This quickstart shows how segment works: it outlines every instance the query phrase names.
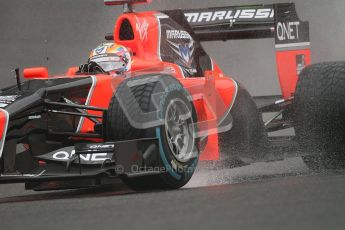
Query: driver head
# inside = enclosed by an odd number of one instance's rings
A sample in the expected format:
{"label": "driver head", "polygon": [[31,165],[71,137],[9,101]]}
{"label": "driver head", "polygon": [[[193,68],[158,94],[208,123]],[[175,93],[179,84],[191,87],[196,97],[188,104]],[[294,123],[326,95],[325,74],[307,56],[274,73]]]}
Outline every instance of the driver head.
{"label": "driver head", "polygon": [[113,43],[104,43],[99,46],[95,49],[91,51],[89,59],[89,63],[94,62],[98,64],[105,72],[118,72],[122,73],[125,72],[130,71],[131,67],[132,58],[132,54],[129,48],[127,48],[124,46]]}

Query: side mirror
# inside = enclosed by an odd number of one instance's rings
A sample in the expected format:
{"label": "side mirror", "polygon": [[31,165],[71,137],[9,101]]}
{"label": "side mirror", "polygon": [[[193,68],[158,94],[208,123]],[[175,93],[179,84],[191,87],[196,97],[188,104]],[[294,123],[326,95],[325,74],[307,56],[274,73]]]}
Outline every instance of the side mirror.
{"label": "side mirror", "polygon": [[48,68],[44,67],[37,67],[33,68],[28,68],[24,69],[23,73],[23,77],[27,79],[47,79],[49,76]]}
{"label": "side mirror", "polygon": [[79,67],[70,67],[66,73],[66,76],[70,77],[75,76],[78,71],[79,71]]}

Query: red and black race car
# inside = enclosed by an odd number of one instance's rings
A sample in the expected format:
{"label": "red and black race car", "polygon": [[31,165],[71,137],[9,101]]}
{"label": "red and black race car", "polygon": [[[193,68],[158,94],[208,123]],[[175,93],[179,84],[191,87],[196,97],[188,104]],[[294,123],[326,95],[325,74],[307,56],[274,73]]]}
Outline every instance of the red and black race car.
{"label": "red and black race car", "polygon": [[[70,68],[67,73],[59,76],[49,76],[47,68],[42,67],[25,69],[23,74],[26,81],[21,82],[20,73],[17,68],[17,85],[2,89],[0,96],[0,144],[1,172],[0,183],[25,183],[27,189],[39,190],[62,189],[97,186],[120,178],[133,189],[150,188],[166,188],[175,189],[184,186],[191,178],[199,161],[220,162],[234,166],[265,159],[270,143],[267,136],[268,132],[292,127],[294,96],[299,73],[310,63],[309,23],[299,20],[293,3],[268,5],[235,6],[203,9],[157,11],[138,13],[132,10],[133,4],[150,2],[143,0],[105,0],[106,5],[124,5],[124,13],[117,20],[113,33],[106,35],[108,42],[95,49],[86,64]],[[232,39],[254,39],[259,38],[275,38],[278,72],[283,96],[277,99],[273,97],[252,98],[243,86],[225,74],[203,48],[200,43],[210,41],[224,41]],[[300,77],[301,84],[296,93],[297,115],[297,129],[300,139],[306,140],[304,131],[308,128],[305,104],[309,94],[303,88],[307,77]],[[264,124],[262,118],[262,112],[275,112],[279,114]],[[115,61],[122,71],[106,71]],[[301,75],[311,75],[314,67],[309,67]],[[122,57],[115,52],[126,52]],[[108,55],[108,49],[117,50]]]}

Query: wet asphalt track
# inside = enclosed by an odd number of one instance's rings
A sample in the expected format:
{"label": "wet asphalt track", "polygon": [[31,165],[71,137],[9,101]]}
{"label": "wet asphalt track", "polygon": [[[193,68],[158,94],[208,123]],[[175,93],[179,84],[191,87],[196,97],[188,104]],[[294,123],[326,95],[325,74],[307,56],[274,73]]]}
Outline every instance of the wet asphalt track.
{"label": "wet asphalt track", "polygon": [[345,229],[345,172],[326,172],[319,174],[312,174],[308,171],[300,158],[295,158],[275,163],[260,163],[237,169],[212,171],[200,170],[186,188],[174,191],[135,193],[122,186],[116,189],[110,188],[38,193],[24,191],[23,185],[0,185],[0,229],[6,230],[13,229],[85,229],[160,229],[282,229]]}

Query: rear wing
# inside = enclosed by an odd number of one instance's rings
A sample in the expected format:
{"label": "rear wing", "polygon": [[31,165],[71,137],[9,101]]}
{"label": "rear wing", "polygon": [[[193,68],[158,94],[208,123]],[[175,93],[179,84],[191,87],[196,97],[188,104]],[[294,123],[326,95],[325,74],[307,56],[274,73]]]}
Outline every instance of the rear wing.
{"label": "rear wing", "polygon": [[[250,39],[275,38],[276,42],[277,48],[283,48],[291,46],[295,44],[299,46],[304,45],[310,45],[309,28],[309,22],[300,20],[297,13],[294,3],[284,3],[280,4],[262,5],[237,6],[197,9],[192,9],[182,10],[184,15],[196,37],[199,41],[222,41],[238,39]],[[173,11],[165,11],[169,16],[175,19]]]}
{"label": "rear wing", "polygon": [[311,63],[309,27],[309,22],[301,20],[298,16],[294,3],[280,3],[282,4],[260,5],[238,6],[223,7],[200,9],[174,10],[163,12],[185,27],[188,31],[194,35],[193,37],[201,42],[210,41],[221,41],[241,39],[256,39],[271,38],[275,39],[276,56],[278,73],[283,96],[286,99],[293,98],[298,77],[303,68]]}

